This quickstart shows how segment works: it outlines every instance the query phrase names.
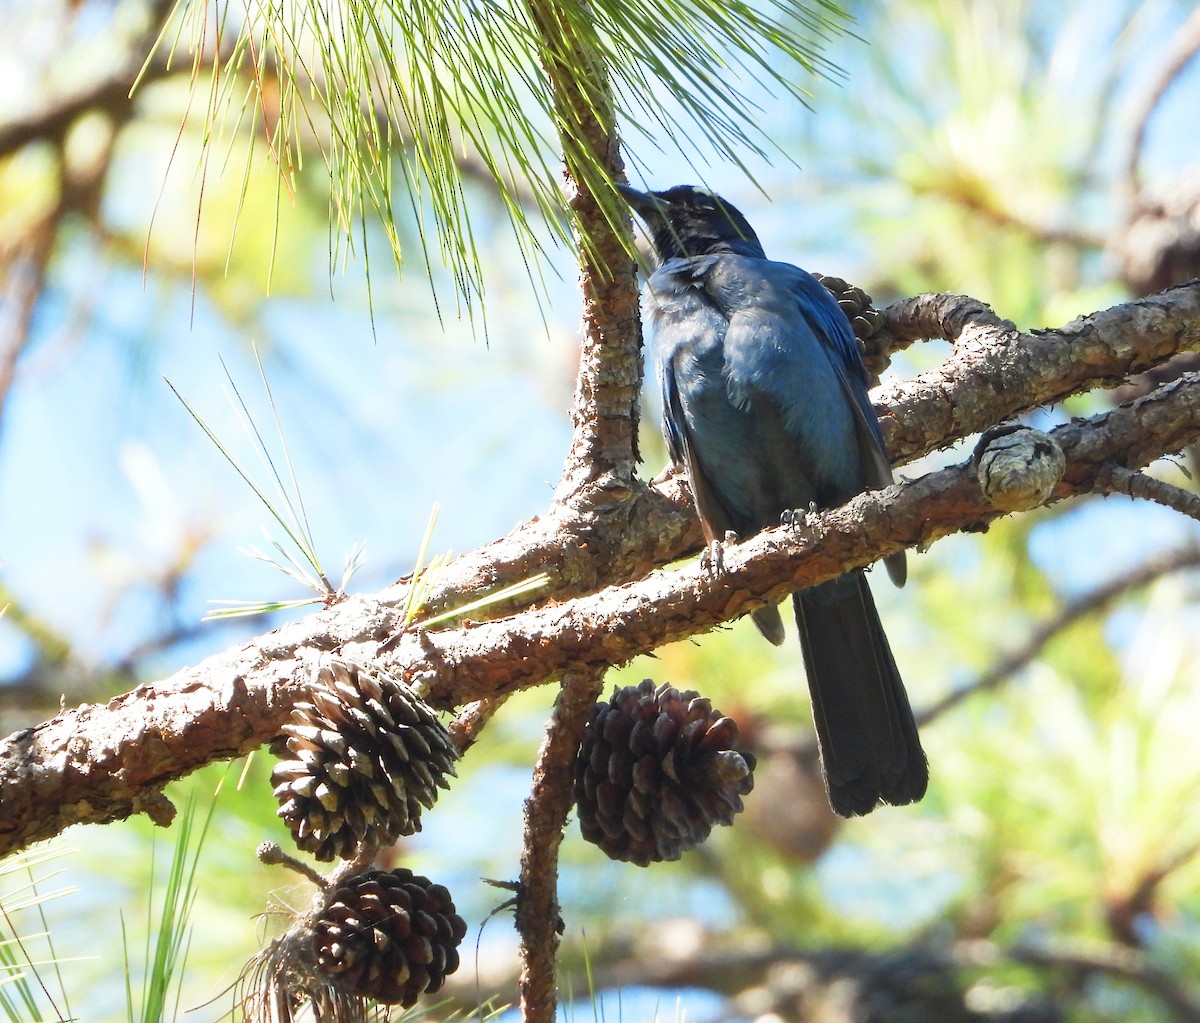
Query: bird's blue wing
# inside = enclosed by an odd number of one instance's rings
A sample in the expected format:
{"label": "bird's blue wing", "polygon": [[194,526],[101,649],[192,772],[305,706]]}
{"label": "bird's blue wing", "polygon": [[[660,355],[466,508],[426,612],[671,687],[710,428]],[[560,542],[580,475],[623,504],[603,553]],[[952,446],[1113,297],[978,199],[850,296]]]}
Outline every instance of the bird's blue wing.
{"label": "bird's blue wing", "polygon": [[682,467],[686,465],[685,423],[675,378],[673,362],[668,361],[658,366],[658,371],[662,403],[662,428],[671,461],[674,465]]}
{"label": "bird's blue wing", "polygon": [[[799,269],[792,288],[802,309],[829,353],[831,363],[854,413],[856,435],[866,481],[869,489],[880,489],[892,485],[893,475],[878,418],[870,401],[867,386],[868,376],[849,322],[827,289],[811,275]],[[897,587],[904,584],[907,572],[905,554],[900,552],[885,559],[888,574]]]}
{"label": "bird's blue wing", "polygon": [[[724,348],[732,402],[749,410],[760,395],[781,412],[784,431],[760,427],[756,441],[758,451],[775,452],[773,475],[800,480],[807,475],[811,484],[787,489],[786,497],[796,508],[813,500],[822,507],[842,503],[863,490],[890,486],[893,476],[878,420],[867,392],[867,374],[849,323],[831,295],[813,276],[790,264],[728,256],[708,274],[707,287],[719,306],[729,311],[730,325]],[[898,584],[904,579],[903,555],[888,559],[888,572]]]}
{"label": "bird's blue wing", "polygon": [[868,376],[849,322],[827,289],[810,274],[794,267],[795,272],[791,287],[803,315],[812,327],[828,353],[830,362],[854,413],[856,432],[868,486],[874,490],[892,484],[892,472],[878,419],[869,398],[867,387]]}

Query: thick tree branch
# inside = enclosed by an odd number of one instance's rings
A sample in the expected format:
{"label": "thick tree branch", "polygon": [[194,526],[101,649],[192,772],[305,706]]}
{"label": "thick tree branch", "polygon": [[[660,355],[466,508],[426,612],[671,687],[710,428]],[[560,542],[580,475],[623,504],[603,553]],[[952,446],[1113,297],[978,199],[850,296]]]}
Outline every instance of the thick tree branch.
{"label": "thick tree branch", "polygon": [[923,337],[948,340],[955,345],[954,354],[939,366],[910,381],[902,381],[883,387],[873,396],[894,462],[901,464],[1040,405],[1051,404],[1098,386],[1116,386],[1132,373],[1143,371],[1177,352],[1200,348],[1200,282],[1193,281],[1150,297],[1079,318],[1057,330],[1020,331],[973,298],[945,295],[924,295],[898,302],[884,311],[893,351]]}
{"label": "thick tree branch", "polygon": [[620,155],[609,73],[587,4],[574,0],[526,0],[525,8],[537,32],[541,60],[551,88],[558,134],[566,167],[569,201],[580,251],[583,316],[579,373],[572,412],[573,441],[555,498],[556,505],[572,501],[585,486],[607,476],[631,480],[637,460],[638,399],[642,373],[639,307],[634,265],[626,239],[628,216],[613,217],[617,205],[610,182],[624,178],[624,166]]}
{"label": "thick tree branch", "polygon": [[[1001,514],[981,495],[972,466],[967,462],[883,491],[861,495],[845,507],[809,517],[801,531],[777,527],[725,550],[725,572],[716,578],[694,563],[585,596],[518,613],[508,618],[436,632],[406,632],[385,657],[384,664],[424,690],[434,705],[447,708],[625,662],[664,643],[707,630],[800,587],[812,585],[906,547],[922,547],[957,530],[976,528]],[[272,739],[283,722],[306,664],[325,650],[369,656],[396,625],[398,609],[371,597],[356,597],[230,652],[222,653],[167,680],[119,696],[106,707],[81,707],[13,736],[0,746],[0,855],[79,822],[113,820],[139,811],[151,792],[211,760],[241,755]],[[1110,464],[1137,467],[1200,438],[1200,375],[1190,374],[1133,403],[1088,420],[1060,426],[1052,435],[1066,456],[1066,471],[1051,499],[1059,500],[1089,492]]]}

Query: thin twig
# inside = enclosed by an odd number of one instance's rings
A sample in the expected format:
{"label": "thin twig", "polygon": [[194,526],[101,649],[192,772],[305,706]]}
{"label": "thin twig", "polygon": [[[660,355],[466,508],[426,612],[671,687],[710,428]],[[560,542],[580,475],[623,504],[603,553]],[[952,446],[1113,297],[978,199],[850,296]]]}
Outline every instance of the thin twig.
{"label": "thin twig", "polygon": [[260,844],[255,852],[258,858],[264,865],[282,865],[306,878],[319,889],[323,890],[327,888],[329,884],[328,878],[317,871],[309,864],[283,851],[277,842],[267,841]]}
{"label": "thin twig", "polygon": [[1097,943],[1073,943],[1059,942],[1035,945],[1027,943],[1005,948],[988,941],[960,942],[955,948],[955,954],[960,963],[971,966],[992,966],[1004,959],[1042,968],[1065,968],[1086,973],[1098,973],[1119,978],[1136,985],[1162,1002],[1180,1023],[1200,1023],[1200,996],[1179,983],[1173,976],[1155,965],[1141,952],[1121,945]]}
{"label": "thin twig", "polygon": [[573,801],[572,768],[588,718],[602,688],[602,672],[569,675],[564,679],[535,767],[531,794],[526,802],[520,886],[516,908],[516,921],[521,941],[522,969],[519,984],[523,1023],[554,1023],[557,1003],[556,958],[561,927],[557,897],[558,854],[566,819]]}
{"label": "thin twig", "polygon": [[495,713],[508,700],[506,696],[473,701],[460,709],[448,726],[454,746],[461,756],[477,739],[479,735]]}
{"label": "thin twig", "polygon": [[995,690],[1011,679],[1016,673],[1036,659],[1048,643],[1079,620],[1101,610],[1126,593],[1143,587],[1168,574],[1200,566],[1200,547],[1189,546],[1157,557],[1077,598],[1066,605],[1052,618],[1042,623],[1021,647],[1003,657],[989,670],[974,681],[948,694],[925,708],[916,715],[919,724],[924,725],[976,694]]}
{"label": "thin twig", "polygon": [[1151,117],[1168,90],[1200,51],[1200,6],[1175,30],[1162,59],[1154,62],[1157,72],[1138,102],[1133,117],[1134,127],[1126,155],[1122,184],[1128,209],[1132,211],[1136,206],[1141,189],[1140,162]]}
{"label": "thin twig", "polygon": [[1000,206],[984,200],[969,190],[952,190],[941,195],[996,227],[1016,229],[1045,245],[1056,244],[1067,245],[1084,253],[1104,249],[1107,242],[1106,236],[1079,227],[1061,226],[1036,221],[1010,206]]}
{"label": "thin twig", "polygon": [[1139,472],[1132,471],[1121,466],[1113,466],[1107,473],[1097,478],[1096,491],[1125,495],[1157,503],[1194,519],[1200,520],[1200,495]]}

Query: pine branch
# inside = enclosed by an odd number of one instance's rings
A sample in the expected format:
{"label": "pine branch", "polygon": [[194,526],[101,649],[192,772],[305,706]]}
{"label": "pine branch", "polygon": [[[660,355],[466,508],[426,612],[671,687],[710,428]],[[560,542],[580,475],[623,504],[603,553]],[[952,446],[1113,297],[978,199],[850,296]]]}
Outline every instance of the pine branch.
{"label": "pine branch", "polygon": [[949,438],[958,439],[979,432],[1040,405],[1048,405],[1096,387],[1115,387],[1130,375],[1165,361],[1172,353],[1200,349],[1200,283],[1192,281],[1155,295],[1078,318],[1059,329],[1021,332],[978,300],[954,295],[923,295],[897,302],[885,310],[886,327],[891,334],[893,352],[919,339],[942,339],[954,344],[954,354],[939,366],[909,381],[897,381],[876,391],[874,399],[893,461],[900,465],[946,445]]}
{"label": "pine branch", "polygon": [[[482,592],[528,575],[532,566],[551,572],[553,602],[496,620],[435,632],[409,631],[397,636],[382,661],[409,681],[422,684],[435,705],[450,708],[627,661],[668,641],[702,632],[802,586],[811,585],[905,547],[922,547],[956,530],[979,528],[1002,513],[982,495],[971,463],[963,463],[807,518],[802,533],[777,527],[726,550],[724,573],[716,579],[693,564],[647,575],[699,545],[692,515],[672,478],[652,486],[596,487],[575,518],[548,516],[450,565],[426,609],[431,614],[464,592]],[[400,630],[406,589],[400,584],[377,595],[358,596],[99,706],[79,707],[0,742],[0,855],[79,823],[118,820],[149,806],[162,817],[161,787],[210,761],[246,754],[276,736],[312,660],[325,650],[369,658]],[[1064,329],[1025,336],[1007,331],[969,335],[970,320],[938,330],[964,335],[946,366],[890,390],[900,398],[882,406],[891,439],[903,459],[951,443],[965,432],[998,420],[1089,381],[1076,360],[1103,382],[1200,343],[1199,282],[1082,319]],[[1200,438],[1200,375],[1189,374],[1130,404],[1058,428],[1050,435],[1065,455],[1065,473],[1050,497],[1056,501],[1092,492],[1114,465],[1133,470]],[[913,302],[913,310],[952,309],[972,300],[928,297]],[[893,307],[894,333],[914,332]],[[941,426],[941,434],[917,419],[919,412]]]}
{"label": "pine branch", "polygon": [[951,692],[918,713],[918,724],[925,725],[976,693],[993,691],[1007,682],[1018,672],[1033,662],[1053,639],[1082,619],[1101,610],[1131,591],[1145,587],[1165,575],[1175,572],[1200,567],[1200,549],[1190,547],[1155,558],[1071,601],[1052,617],[1038,626],[1023,645],[998,660],[994,666],[974,681]]}
{"label": "pine branch", "polygon": [[523,1023],[554,1023],[557,1005],[556,960],[561,927],[557,897],[557,864],[564,826],[573,801],[572,768],[591,709],[601,693],[603,671],[566,675],[534,769],[533,789],[525,805],[525,823],[520,885],[516,905],[516,924],[521,937],[522,970],[519,985]]}
{"label": "pine branch", "polygon": [[1114,467],[1106,477],[1098,482],[1098,489],[1108,493],[1125,495],[1155,502],[1189,517],[1200,520],[1200,495],[1139,472],[1133,472],[1122,467]]}
{"label": "pine branch", "polygon": [[555,498],[556,505],[572,501],[586,485],[611,474],[620,479],[631,479],[637,460],[638,397],[642,378],[639,302],[628,234],[629,217],[618,203],[611,182],[624,179],[624,165],[620,155],[610,74],[588,3],[526,0],[525,9],[537,32],[540,58],[550,86],[559,141],[566,165],[568,193],[580,261],[583,314],[579,372],[572,411],[573,440]]}

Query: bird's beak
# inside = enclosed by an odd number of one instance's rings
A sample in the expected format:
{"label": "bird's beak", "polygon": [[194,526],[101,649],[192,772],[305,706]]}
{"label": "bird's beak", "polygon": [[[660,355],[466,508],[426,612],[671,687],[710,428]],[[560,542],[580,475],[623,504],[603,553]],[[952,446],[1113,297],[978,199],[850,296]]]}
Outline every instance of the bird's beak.
{"label": "bird's beak", "polygon": [[668,204],[656,195],[640,191],[624,184],[617,184],[616,189],[626,201],[633,211],[639,215],[642,219],[648,222],[666,215],[668,208]]}

